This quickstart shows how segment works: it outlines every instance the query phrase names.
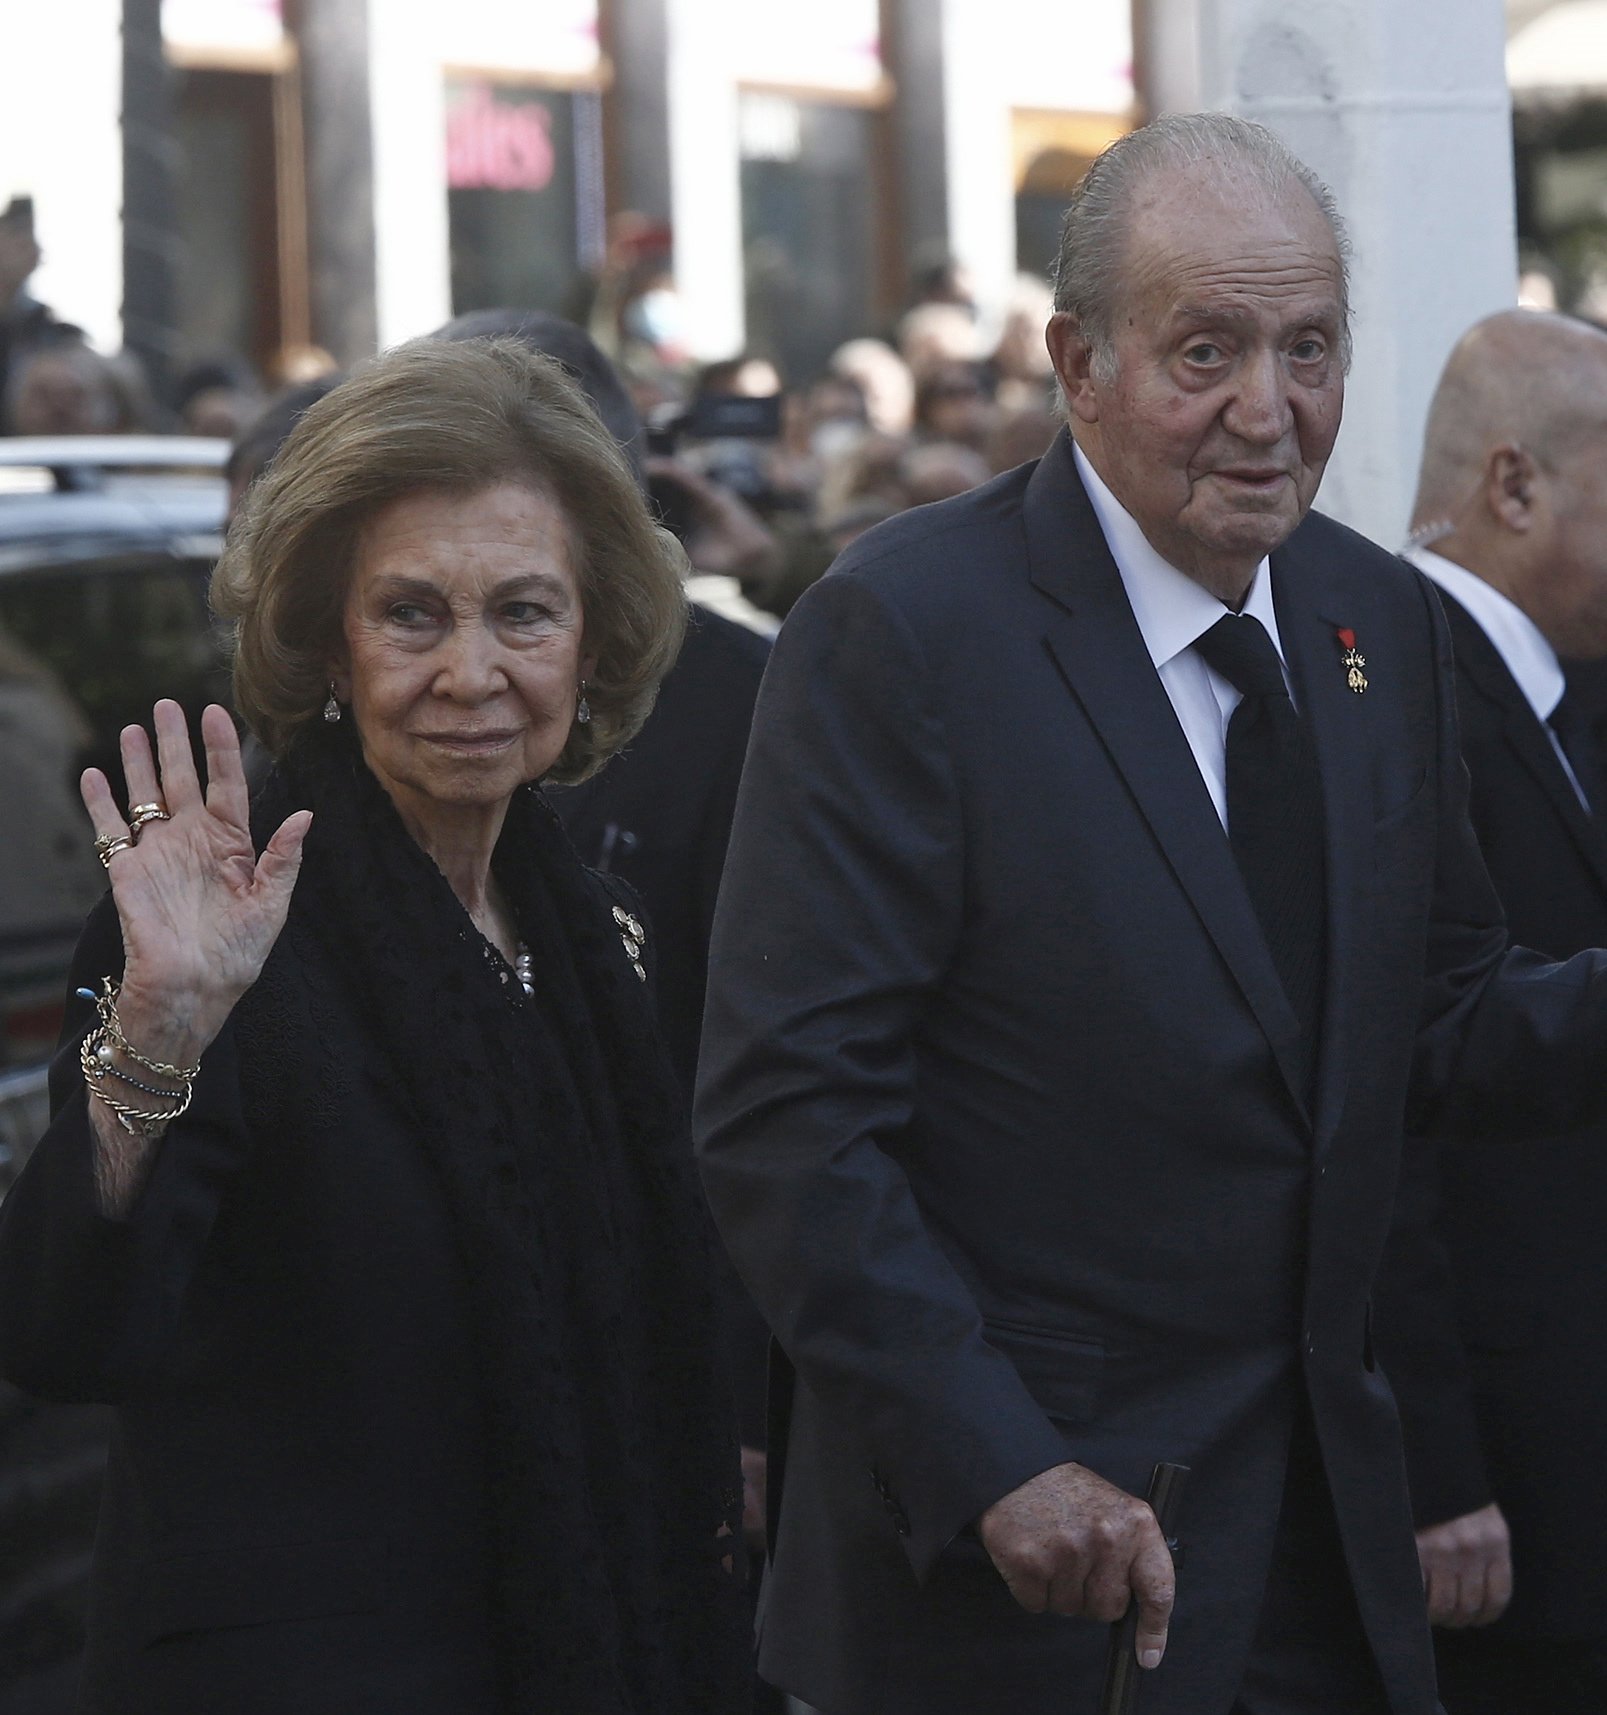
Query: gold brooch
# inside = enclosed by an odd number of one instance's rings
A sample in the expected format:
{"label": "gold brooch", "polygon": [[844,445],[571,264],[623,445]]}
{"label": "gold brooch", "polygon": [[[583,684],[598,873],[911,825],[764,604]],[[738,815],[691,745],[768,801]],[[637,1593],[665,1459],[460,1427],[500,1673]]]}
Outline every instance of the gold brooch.
{"label": "gold brooch", "polygon": [[612,912],[613,918],[620,931],[622,945],[639,980],[646,983],[647,975],[640,956],[645,946],[646,932],[640,922],[632,915],[619,906],[614,906]]}
{"label": "gold brooch", "polygon": [[1339,628],[1335,633],[1342,650],[1342,664],[1347,670],[1347,683],[1352,692],[1360,694],[1367,690],[1368,682],[1363,670],[1366,664],[1365,659],[1357,650],[1355,632],[1349,628]]}

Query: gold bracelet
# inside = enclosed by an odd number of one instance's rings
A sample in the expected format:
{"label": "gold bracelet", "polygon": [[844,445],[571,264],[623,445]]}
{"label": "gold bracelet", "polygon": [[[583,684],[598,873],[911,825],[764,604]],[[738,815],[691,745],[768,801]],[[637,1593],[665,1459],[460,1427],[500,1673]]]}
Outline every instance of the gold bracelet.
{"label": "gold bracelet", "polygon": [[[133,1061],[159,1077],[171,1078],[187,1085],[199,1074],[200,1066],[182,1067],[160,1062],[145,1056],[131,1046],[124,1035],[116,1009],[116,1002],[120,995],[120,984],[116,984],[109,978],[102,978],[102,993],[94,998],[103,1031],[111,1044]],[[108,1063],[111,1055],[102,1055]],[[92,991],[80,990],[87,995]]]}
{"label": "gold bracelet", "polygon": [[[87,989],[78,992],[95,1000],[100,1024],[86,1035],[80,1046],[80,1064],[88,1092],[113,1113],[124,1130],[131,1134],[173,1121],[189,1109],[199,1065],[185,1068],[157,1061],[138,1052],[128,1043],[115,1008],[121,986],[104,977],[100,996]],[[175,1105],[160,1112],[137,1107],[110,1094],[103,1083],[107,1077],[118,1078],[149,1094],[168,1097]],[[159,1077],[176,1080],[180,1087],[171,1091],[157,1090],[117,1072],[114,1059],[117,1052]]]}
{"label": "gold bracelet", "polygon": [[173,1108],[158,1112],[135,1107],[110,1094],[100,1082],[100,1072],[85,1065],[86,1083],[89,1094],[114,1114],[119,1125],[130,1134],[147,1133],[156,1126],[165,1125],[183,1114],[190,1104],[193,1091],[187,1088]]}

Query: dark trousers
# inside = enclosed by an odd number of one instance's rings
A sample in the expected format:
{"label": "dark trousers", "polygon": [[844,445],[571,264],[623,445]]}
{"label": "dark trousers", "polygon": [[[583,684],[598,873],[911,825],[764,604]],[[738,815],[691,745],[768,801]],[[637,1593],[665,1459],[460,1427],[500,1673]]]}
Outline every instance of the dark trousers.
{"label": "dark trousers", "polygon": [[1294,1431],[1271,1568],[1251,1655],[1232,1715],[1388,1715],[1388,1703],[1357,1609],[1313,1428],[1303,1412]]}
{"label": "dark trousers", "polygon": [[1607,1710],[1607,1638],[1544,1640],[1509,1637],[1500,1632],[1478,1629],[1434,1634],[1442,1701],[1448,1715],[1599,1715]]}

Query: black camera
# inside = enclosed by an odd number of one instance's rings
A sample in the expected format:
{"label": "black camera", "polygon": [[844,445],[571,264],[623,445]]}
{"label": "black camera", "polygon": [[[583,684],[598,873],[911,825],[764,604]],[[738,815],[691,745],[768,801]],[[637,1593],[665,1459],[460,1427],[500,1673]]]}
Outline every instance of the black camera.
{"label": "black camera", "polygon": [[647,424],[647,443],[650,454],[673,455],[683,440],[707,441],[726,440],[776,440],[781,434],[781,394],[754,396],[712,393],[697,396],[688,407],[669,406],[652,413]]}
{"label": "black camera", "polygon": [[[684,441],[701,444],[694,466],[701,475],[729,490],[763,514],[773,510],[775,502],[762,461],[751,443],[779,438],[781,427],[781,394],[750,396],[714,393],[697,396],[689,407],[668,406],[652,414],[647,425],[647,447],[650,454],[675,457]],[[650,475],[647,489],[661,523],[683,542],[696,525],[695,504],[689,491],[671,475]]]}

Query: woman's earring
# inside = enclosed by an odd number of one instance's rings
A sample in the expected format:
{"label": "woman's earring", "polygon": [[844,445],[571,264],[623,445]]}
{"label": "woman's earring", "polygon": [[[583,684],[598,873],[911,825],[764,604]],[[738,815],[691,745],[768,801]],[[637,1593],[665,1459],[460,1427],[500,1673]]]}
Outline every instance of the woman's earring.
{"label": "woman's earring", "polygon": [[587,694],[587,681],[583,679],[579,683],[579,697],[575,717],[577,724],[585,725],[590,723],[592,716]]}
{"label": "woman's earring", "polygon": [[324,722],[336,725],[342,718],[342,712],[336,697],[333,683],[331,683],[329,694],[322,711]]}

